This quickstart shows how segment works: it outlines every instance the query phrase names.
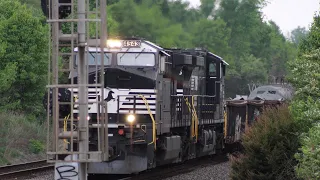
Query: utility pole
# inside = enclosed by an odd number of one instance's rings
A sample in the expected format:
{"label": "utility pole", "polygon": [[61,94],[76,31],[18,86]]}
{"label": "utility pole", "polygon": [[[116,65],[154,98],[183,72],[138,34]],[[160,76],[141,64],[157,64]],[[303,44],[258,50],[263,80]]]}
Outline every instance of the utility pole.
{"label": "utility pole", "polygon": [[87,97],[87,85],[88,83],[86,69],[85,57],[86,51],[85,53],[86,37],[86,24],[85,20],[86,16],[85,0],[78,0],[77,6],[78,12],[78,53],[79,61],[78,72],[79,82],[78,80],[79,88],[79,154],[79,161],[80,159],[79,168],[79,180],[87,180],[87,165],[86,160],[87,162],[88,142],[88,134],[87,130],[88,124],[87,119],[86,121],[88,115],[87,110],[88,112],[87,102],[88,98]]}

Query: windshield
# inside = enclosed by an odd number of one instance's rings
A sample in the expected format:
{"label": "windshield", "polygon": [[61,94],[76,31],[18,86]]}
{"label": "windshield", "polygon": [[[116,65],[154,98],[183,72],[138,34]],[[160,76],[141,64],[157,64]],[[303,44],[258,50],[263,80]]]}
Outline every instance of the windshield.
{"label": "windshield", "polygon": [[117,63],[118,65],[127,66],[154,66],[155,64],[155,55],[152,53],[146,53],[138,52],[136,53],[118,53],[117,56]]}
{"label": "windshield", "polygon": [[[94,52],[88,52],[87,55],[88,55],[87,60],[88,58],[89,65],[99,65],[97,66],[101,65],[101,53],[99,52],[100,53]],[[112,54],[110,53],[104,53],[104,65],[110,65],[111,63]],[[76,65],[78,65],[78,55],[76,55]]]}

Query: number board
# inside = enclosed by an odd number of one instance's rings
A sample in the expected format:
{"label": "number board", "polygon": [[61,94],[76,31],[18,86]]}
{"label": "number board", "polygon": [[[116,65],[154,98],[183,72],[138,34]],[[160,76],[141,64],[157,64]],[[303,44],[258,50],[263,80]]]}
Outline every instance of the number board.
{"label": "number board", "polygon": [[140,48],[141,46],[141,40],[124,40],[122,43],[122,47],[127,48]]}

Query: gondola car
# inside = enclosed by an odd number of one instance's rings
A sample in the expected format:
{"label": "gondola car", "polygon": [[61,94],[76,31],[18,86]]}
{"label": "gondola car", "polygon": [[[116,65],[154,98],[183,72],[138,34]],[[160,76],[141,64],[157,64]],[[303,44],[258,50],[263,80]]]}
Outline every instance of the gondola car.
{"label": "gondola car", "polygon": [[225,132],[225,146],[228,147],[233,146],[236,144],[241,143],[242,136],[245,132],[245,129],[249,128],[254,122],[258,120],[259,115],[262,113],[264,108],[271,107],[276,107],[292,99],[294,90],[289,84],[281,83],[273,83],[260,86],[251,91],[247,99],[245,100],[230,100],[226,101],[226,107]]}

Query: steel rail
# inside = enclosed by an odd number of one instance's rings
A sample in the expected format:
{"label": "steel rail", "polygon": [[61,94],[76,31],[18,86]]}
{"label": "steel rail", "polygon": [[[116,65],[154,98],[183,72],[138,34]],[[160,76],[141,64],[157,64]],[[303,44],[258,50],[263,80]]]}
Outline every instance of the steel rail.
{"label": "steel rail", "polygon": [[48,163],[47,164],[47,160],[41,160],[37,161],[34,161],[25,163],[10,165],[4,166],[0,166],[0,179],[5,179],[13,177],[19,177],[25,175],[32,175],[32,173],[42,171],[49,170],[54,168],[54,164]]}

